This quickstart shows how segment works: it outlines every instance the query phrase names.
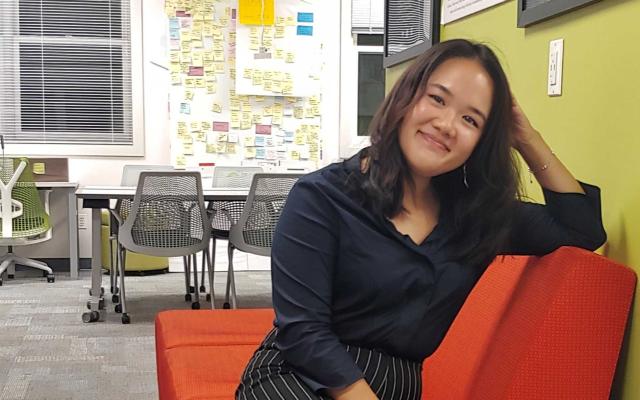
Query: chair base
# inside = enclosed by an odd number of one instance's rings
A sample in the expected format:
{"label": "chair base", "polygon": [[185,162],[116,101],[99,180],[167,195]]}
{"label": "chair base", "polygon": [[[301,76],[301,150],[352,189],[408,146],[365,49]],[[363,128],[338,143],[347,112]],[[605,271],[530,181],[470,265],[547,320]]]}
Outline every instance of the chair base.
{"label": "chair base", "polygon": [[46,263],[39,261],[23,257],[17,256],[14,252],[9,252],[0,258],[0,278],[7,269],[10,269],[10,275],[15,269],[15,265],[17,264],[39,269],[46,272],[48,275],[52,275],[53,271]]}

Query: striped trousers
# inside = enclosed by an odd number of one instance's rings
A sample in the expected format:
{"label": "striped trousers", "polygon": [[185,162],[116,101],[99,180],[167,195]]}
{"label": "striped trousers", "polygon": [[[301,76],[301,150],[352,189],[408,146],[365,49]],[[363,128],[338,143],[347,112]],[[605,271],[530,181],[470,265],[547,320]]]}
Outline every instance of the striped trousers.
{"label": "striped trousers", "polygon": [[[242,374],[241,382],[235,394],[236,400],[265,400],[269,399],[280,400],[288,399],[331,400],[328,395],[312,391],[285,362],[275,344],[277,329],[273,328],[256,351]],[[419,400],[421,396],[421,363],[410,361],[382,353],[378,351],[347,345],[346,350],[352,355],[357,366],[362,370],[364,378],[380,400]]]}

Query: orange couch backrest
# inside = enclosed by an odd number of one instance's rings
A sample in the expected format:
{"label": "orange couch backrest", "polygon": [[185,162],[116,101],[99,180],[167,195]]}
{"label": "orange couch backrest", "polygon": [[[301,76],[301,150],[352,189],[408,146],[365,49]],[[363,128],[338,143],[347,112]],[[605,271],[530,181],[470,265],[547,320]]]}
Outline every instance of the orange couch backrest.
{"label": "orange couch backrest", "polygon": [[576,248],[564,247],[544,257],[507,256],[498,258],[488,269],[472,291],[437,351],[425,361],[423,372],[423,399],[471,400],[534,399],[608,399],[623,339],[636,281],[636,275],[632,270],[596,254]]}

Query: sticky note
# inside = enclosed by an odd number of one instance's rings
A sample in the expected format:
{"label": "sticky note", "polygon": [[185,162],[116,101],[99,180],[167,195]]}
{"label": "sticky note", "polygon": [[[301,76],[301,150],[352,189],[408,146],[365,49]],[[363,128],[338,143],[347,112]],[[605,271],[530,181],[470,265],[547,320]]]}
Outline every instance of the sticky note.
{"label": "sticky note", "polygon": [[228,132],[229,130],[229,124],[228,122],[224,122],[214,121],[213,123],[212,130],[218,132]]}
{"label": "sticky note", "polygon": [[313,26],[305,25],[298,25],[296,31],[298,36],[313,36]]}
{"label": "sticky note", "polygon": [[262,136],[264,139],[264,145],[267,147],[273,147],[274,145],[274,140],[272,136]]}
{"label": "sticky note", "polygon": [[220,104],[215,102],[212,105],[212,111],[216,113],[220,113],[222,112],[222,108]]}
{"label": "sticky note", "polygon": [[33,165],[32,170],[34,174],[40,175],[44,175],[45,173],[45,163],[37,162],[39,163],[33,163]]}
{"label": "sticky note", "polygon": [[176,168],[185,168],[186,166],[186,157],[183,155],[178,155],[177,157],[176,155],[176,160],[175,165],[176,163]]}
{"label": "sticky note", "polygon": [[294,63],[295,61],[295,54],[292,52],[286,52],[285,58],[285,62],[288,63]]}
{"label": "sticky note", "polygon": [[255,146],[262,147],[266,146],[265,145],[265,136],[255,136]]}
{"label": "sticky note", "polygon": [[244,150],[244,158],[255,158],[256,156],[256,148],[254,147],[245,147]]}
{"label": "sticky note", "polygon": [[256,134],[265,135],[271,135],[271,125],[256,125]]}
{"label": "sticky note", "polygon": [[312,23],[314,22],[314,14],[311,12],[298,12],[297,15],[297,22]]}
{"label": "sticky note", "polygon": [[238,19],[241,24],[250,25],[273,25],[274,21],[274,0],[239,0],[238,5]]}
{"label": "sticky note", "polygon": [[255,144],[255,136],[253,135],[249,135],[251,136],[245,136],[243,139],[243,145],[246,147],[254,146]]}

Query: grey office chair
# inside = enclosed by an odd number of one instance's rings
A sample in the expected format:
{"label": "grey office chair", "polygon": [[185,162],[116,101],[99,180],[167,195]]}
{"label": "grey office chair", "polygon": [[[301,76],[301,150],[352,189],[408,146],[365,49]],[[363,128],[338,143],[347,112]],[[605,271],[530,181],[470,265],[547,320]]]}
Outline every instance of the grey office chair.
{"label": "grey office chair", "polygon": [[229,272],[227,278],[225,301],[225,308],[237,308],[237,301],[234,274],[232,266],[232,250],[236,249],[244,252],[264,256],[270,256],[274,231],[289,193],[296,181],[305,174],[295,173],[258,173],[254,175],[250,190],[242,212],[236,224],[231,225],[229,237],[230,250],[229,255]]}
{"label": "grey office chair", "polygon": [[[214,309],[214,291],[213,272],[215,265],[216,239],[228,240],[231,226],[237,222],[242,212],[245,202],[243,201],[211,201],[208,205],[207,210],[212,223],[211,238],[212,236],[212,250],[211,263],[209,266],[209,275],[210,293],[206,295],[206,299],[211,301],[211,308]],[[262,167],[246,166],[215,166],[213,176],[212,188],[226,188],[245,189],[249,190],[254,174],[259,173],[263,171]],[[229,242],[228,248],[229,260],[228,274],[233,269],[232,260],[233,248]],[[202,266],[203,264],[200,291],[207,291],[204,285],[205,279],[205,260],[203,259]]]}
{"label": "grey office chair", "polygon": [[[110,276],[110,290],[112,294],[112,301],[114,304],[119,303],[118,289],[117,284],[118,274],[119,268],[118,264],[119,260],[118,256],[114,257],[114,243],[116,246],[116,251],[121,251],[118,244],[118,228],[119,230],[118,218],[111,218],[109,242],[111,263]],[[121,181],[121,186],[137,186],[140,173],[144,171],[171,171],[175,169],[170,165],[150,165],[128,164],[123,166]],[[127,199],[117,200],[114,209],[109,210],[112,215],[115,212],[120,215],[125,220],[131,211],[132,200]]]}
{"label": "grey office chair", "polygon": [[[130,213],[127,219],[123,220],[116,214],[120,221],[119,243],[127,250],[149,255],[169,257],[183,257],[189,271],[193,259],[193,266],[195,289],[195,300],[192,304],[193,309],[200,309],[196,255],[200,251],[205,251],[207,258],[211,224],[204,206],[201,177],[199,172],[172,171],[142,171],[140,176]],[[119,252],[120,302],[123,323],[129,323],[130,319],[126,308],[124,277],[124,251]],[[189,295],[189,287],[187,282],[187,292]]]}

